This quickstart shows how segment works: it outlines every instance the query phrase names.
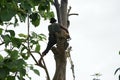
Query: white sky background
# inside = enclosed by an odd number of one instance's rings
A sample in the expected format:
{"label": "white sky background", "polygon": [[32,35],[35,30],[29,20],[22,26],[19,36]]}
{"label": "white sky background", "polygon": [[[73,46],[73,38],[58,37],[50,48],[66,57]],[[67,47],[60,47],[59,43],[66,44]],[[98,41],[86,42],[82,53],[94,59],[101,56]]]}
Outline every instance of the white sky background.
{"label": "white sky background", "polygon": [[100,73],[103,75],[99,78],[102,80],[117,80],[117,76],[115,76],[113,75],[115,70],[120,66],[119,62],[120,60],[120,56],[118,55],[120,48],[120,36],[119,38],[120,32],[120,4],[120,0],[75,0],[73,1],[69,1],[73,11],[71,12],[75,12],[79,13],[79,16],[73,16],[69,19],[71,19],[71,24],[70,31],[72,39],[71,42],[72,47],[73,45],[72,57],[75,65],[76,79],[77,80],[92,80],[93,77],[89,75],[91,75],[98,72],[99,73]]}
{"label": "white sky background", "polygon": [[[103,75],[99,78],[102,80],[118,80],[117,78],[119,73],[119,71],[115,77],[114,74],[114,73],[117,68],[120,67],[120,62],[119,64],[120,58],[119,52],[120,48],[120,0],[69,0],[69,5],[73,7],[72,8],[71,12],[75,13],[79,13],[79,16],[71,16],[70,18],[71,24],[69,29],[72,39],[70,42],[70,44],[73,48],[71,53],[73,62],[74,62],[75,68],[75,72],[76,80],[92,80],[93,78],[94,77],[90,75],[93,75],[95,73],[100,73]],[[53,55],[50,51],[45,57],[46,64],[52,79],[55,69],[54,59]],[[49,23],[48,21],[41,21],[41,26],[36,29],[32,29],[31,27],[31,31],[35,30],[34,31],[39,33],[43,33],[47,35],[48,35],[48,31],[47,26]],[[35,77],[31,80],[44,80],[45,75],[42,69],[39,70],[42,70],[40,73],[41,74],[40,77],[37,76],[30,72],[32,77]],[[73,80],[72,77],[72,73],[71,71],[69,62],[68,61],[67,68],[67,79],[65,80]],[[24,33],[28,30],[23,27],[28,25],[25,24],[21,24],[20,27],[16,28],[16,31],[24,32]],[[41,53],[46,47],[46,43],[42,43],[42,47]],[[36,56],[39,60],[39,56],[36,55]],[[39,78],[42,77],[41,79]]]}

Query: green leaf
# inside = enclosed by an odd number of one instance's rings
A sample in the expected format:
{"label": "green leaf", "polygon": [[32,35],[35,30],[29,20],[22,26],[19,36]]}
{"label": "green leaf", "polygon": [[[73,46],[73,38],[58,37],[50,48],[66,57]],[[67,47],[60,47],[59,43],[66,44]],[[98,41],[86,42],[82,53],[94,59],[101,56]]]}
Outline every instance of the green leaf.
{"label": "green leaf", "polygon": [[15,62],[18,64],[20,65],[18,66],[25,66],[26,64],[26,63],[23,59],[19,59]]}
{"label": "green leaf", "polygon": [[6,32],[9,32],[11,36],[13,36],[14,38],[15,34],[14,30],[6,30]]}
{"label": "green leaf", "polygon": [[21,75],[24,76],[26,75],[26,70],[25,69],[21,69],[20,72]]}
{"label": "green leaf", "polygon": [[36,44],[35,52],[39,52],[40,50],[40,45],[38,44]]}
{"label": "green leaf", "polygon": [[34,32],[32,32],[32,36],[33,38],[37,38],[37,34]]}
{"label": "green leaf", "polygon": [[3,25],[3,22],[0,18],[0,25],[4,26]]}
{"label": "green leaf", "polygon": [[3,5],[6,7],[2,7],[0,13],[0,19],[3,21],[10,21],[11,20],[13,16],[15,16],[16,13],[14,5],[11,3],[6,3],[6,5]]}
{"label": "green leaf", "polygon": [[7,68],[0,68],[0,80],[5,80],[5,79],[9,73]]}
{"label": "green leaf", "polygon": [[48,13],[48,17],[49,19],[53,17],[54,17],[54,12],[52,11]]}
{"label": "green leaf", "polygon": [[19,56],[19,54],[17,50],[15,50],[11,52],[11,57],[13,60],[17,60]]}
{"label": "green leaf", "polygon": [[1,27],[0,30],[0,36],[2,33],[3,29]]}
{"label": "green leaf", "polygon": [[11,39],[9,35],[1,35],[1,36],[3,39],[5,43],[5,46],[6,48],[11,41]]}
{"label": "green leaf", "polygon": [[50,11],[50,1],[48,1],[42,0],[40,4],[39,2],[38,10],[41,11],[48,11],[46,12]]}
{"label": "green leaf", "polygon": [[42,17],[46,20],[46,19],[50,19],[50,18],[54,17],[54,13],[51,11],[46,12],[42,11],[39,12]]}
{"label": "green leaf", "polygon": [[33,70],[33,65],[30,65],[30,70]]}
{"label": "green leaf", "polygon": [[54,17],[54,12],[53,11],[49,12],[51,11],[47,12],[43,15],[47,16],[45,17],[49,19],[53,17]]}
{"label": "green leaf", "polygon": [[6,67],[12,72],[16,72],[20,71],[20,70],[25,68],[26,64],[26,62],[22,59],[17,59],[19,60],[14,60],[8,63],[6,63]]}
{"label": "green leaf", "polygon": [[37,44],[38,42],[39,41],[31,40],[32,45],[33,44]]}
{"label": "green leaf", "polygon": [[27,38],[28,36],[24,34],[20,33],[19,35],[18,33],[19,37]]}
{"label": "green leaf", "polygon": [[27,15],[22,12],[19,12],[18,15],[21,22],[25,22]]}
{"label": "green leaf", "polygon": [[15,80],[15,76],[9,76],[8,75],[7,80]]}
{"label": "green leaf", "polygon": [[18,38],[11,38],[12,43],[14,47],[20,48],[21,44],[22,44],[22,40]]}
{"label": "green leaf", "polygon": [[39,34],[38,37],[39,40],[41,41],[46,40],[46,36],[43,34]]}
{"label": "green leaf", "polygon": [[15,18],[14,27],[18,26],[18,20],[15,15]]}
{"label": "green leaf", "polygon": [[4,50],[8,53],[12,60],[17,60],[19,56],[18,53],[18,51],[16,50],[12,51],[8,49],[6,49]]}
{"label": "green leaf", "polygon": [[28,59],[30,55],[27,53],[21,53],[21,55],[26,61]]}
{"label": "green leaf", "polygon": [[41,11],[45,11],[47,6],[48,5],[46,5],[42,3],[38,6],[38,10]]}
{"label": "green leaf", "polygon": [[1,54],[0,56],[0,62],[4,61],[3,60],[3,56]]}
{"label": "green leaf", "polygon": [[10,21],[13,16],[9,14],[9,10],[3,9],[1,13],[0,11],[0,15],[2,15],[0,17],[2,21]]}
{"label": "green leaf", "polygon": [[21,9],[22,8],[27,12],[31,12],[31,7],[32,7],[29,1],[30,0],[24,0],[20,5]]}
{"label": "green leaf", "polygon": [[32,13],[30,16],[31,21],[34,26],[37,27],[40,23],[40,17],[38,13]]}
{"label": "green leaf", "polygon": [[37,69],[33,69],[34,73],[38,75],[39,77],[40,75],[40,74],[38,70]]}

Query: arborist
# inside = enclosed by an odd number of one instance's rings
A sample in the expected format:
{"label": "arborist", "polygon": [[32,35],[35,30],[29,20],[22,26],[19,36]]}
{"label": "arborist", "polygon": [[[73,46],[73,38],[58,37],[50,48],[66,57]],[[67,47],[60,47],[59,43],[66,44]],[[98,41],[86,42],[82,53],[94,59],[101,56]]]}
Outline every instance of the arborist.
{"label": "arborist", "polygon": [[[48,41],[49,39],[46,49],[42,52],[42,56],[41,57],[45,56],[49,51],[52,47],[54,45],[57,43],[57,35],[55,35],[61,32],[61,30],[64,30],[67,35],[67,39],[70,38],[68,30],[62,26],[58,23],[56,23],[56,19],[55,18],[51,18],[50,21],[51,24],[48,26],[49,36]],[[67,48],[68,46],[70,44],[67,44]]]}

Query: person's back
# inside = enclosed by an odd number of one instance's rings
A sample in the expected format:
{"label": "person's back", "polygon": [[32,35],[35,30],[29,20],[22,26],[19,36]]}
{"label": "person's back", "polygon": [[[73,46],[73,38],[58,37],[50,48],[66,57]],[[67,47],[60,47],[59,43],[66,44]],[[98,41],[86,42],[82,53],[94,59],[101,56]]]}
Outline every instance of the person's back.
{"label": "person's back", "polygon": [[48,26],[49,34],[55,34],[56,32],[60,32],[61,28],[60,29],[60,24],[56,23],[52,23],[52,24]]}

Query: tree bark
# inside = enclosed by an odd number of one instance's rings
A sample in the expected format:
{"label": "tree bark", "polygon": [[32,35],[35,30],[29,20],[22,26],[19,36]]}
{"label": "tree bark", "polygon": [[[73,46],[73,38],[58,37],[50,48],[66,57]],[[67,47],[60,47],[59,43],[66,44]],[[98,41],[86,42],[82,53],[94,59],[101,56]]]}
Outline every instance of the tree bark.
{"label": "tree bark", "polygon": [[56,70],[53,80],[66,80],[66,59],[65,48],[63,44],[66,42],[66,39],[62,38],[58,38],[57,43],[57,48],[52,48],[52,52],[53,51],[56,64]]}
{"label": "tree bark", "polygon": [[56,9],[57,16],[58,22],[59,23],[61,24],[62,23],[61,20],[61,16],[60,5],[58,1],[59,0],[54,0],[54,5]]}
{"label": "tree bark", "polygon": [[[67,40],[66,38],[61,35],[61,33],[57,34],[60,36],[57,36],[57,48],[53,47],[55,48],[52,48],[52,52],[53,51],[56,64],[56,70],[53,80],[66,80],[66,65],[67,61],[66,60],[67,58],[65,52],[65,44]],[[58,21],[63,27],[67,28],[67,8],[68,0],[61,0],[61,4],[59,6],[58,0],[54,0],[57,13]],[[63,35],[65,35],[64,32]]]}
{"label": "tree bark", "polygon": [[67,13],[67,8],[68,0],[61,0],[61,9],[60,7],[61,13],[61,21],[63,26],[67,28],[67,18],[68,20],[67,16],[68,18]]}

